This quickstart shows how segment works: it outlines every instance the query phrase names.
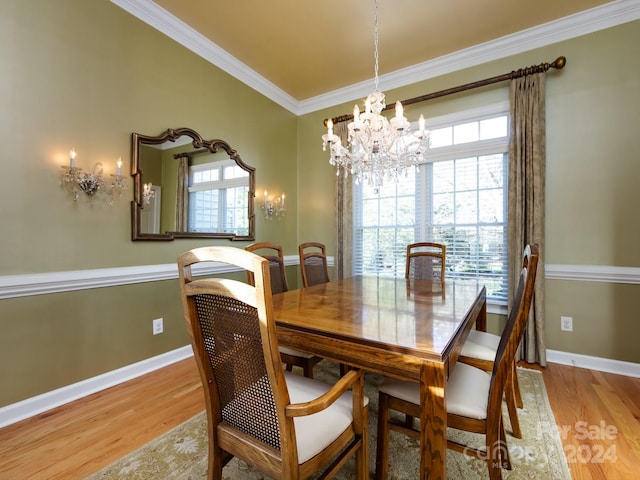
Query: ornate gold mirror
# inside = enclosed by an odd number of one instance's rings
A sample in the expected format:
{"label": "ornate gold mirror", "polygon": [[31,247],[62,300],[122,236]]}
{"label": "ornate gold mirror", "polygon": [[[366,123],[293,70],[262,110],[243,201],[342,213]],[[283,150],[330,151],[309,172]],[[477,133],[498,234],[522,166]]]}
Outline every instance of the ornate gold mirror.
{"label": "ornate gold mirror", "polygon": [[176,238],[226,238],[232,240],[255,240],[254,198],[255,194],[255,169],[243,162],[238,153],[222,140],[205,141],[195,130],[187,128],[167,129],[157,137],[132,133],[132,174],[134,178],[134,199],[132,203],[132,240],[172,240]]}

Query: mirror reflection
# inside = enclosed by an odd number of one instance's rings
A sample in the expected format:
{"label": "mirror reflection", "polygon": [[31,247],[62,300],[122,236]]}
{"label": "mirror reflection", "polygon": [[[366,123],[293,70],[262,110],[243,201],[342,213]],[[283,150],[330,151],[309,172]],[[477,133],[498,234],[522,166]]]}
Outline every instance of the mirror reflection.
{"label": "mirror reflection", "polygon": [[235,150],[222,140],[205,141],[197,132],[189,128],[167,129],[160,136],[148,136],[136,133],[132,133],[132,168],[134,179],[134,200],[132,204],[132,240],[171,240],[175,238],[227,238],[231,240],[254,240],[255,221],[253,208],[255,169],[245,164]]}

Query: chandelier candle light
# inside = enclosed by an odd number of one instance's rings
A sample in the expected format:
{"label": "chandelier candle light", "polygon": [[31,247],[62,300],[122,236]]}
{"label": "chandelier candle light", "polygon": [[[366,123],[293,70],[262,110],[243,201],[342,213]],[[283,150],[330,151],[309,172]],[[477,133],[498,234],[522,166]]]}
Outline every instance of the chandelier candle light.
{"label": "chandelier candle light", "polygon": [[412,132],[410,123],[404,115],[400,100],[395,103],[396,114],[390,121],[380,113],[386,108],[384,93],[378,89],[378,69],[379,65],[378,44],[378,0],[375,4],[374,33],[375,84],[375,90],[366,99],[364,112],[360,113],[358,105],[354,106],[353,121],[348,124],[348,138],[350,150],[343,146],[340,139],[333,131],[333,123],[330,118],[327,123],[327,133],[322,136],[324,152],[329,144],[330,154],[329,164],[336,166],[336,175],[352,173],[355,183],[366,183],[371,186],[378,187],[386,180],[396,181],[401,174],[406,174],[408,170],[425,161],[426,152],[430,145],[430,134],[425,129],[425,121],[423,115],[420,116],[417,130]]}

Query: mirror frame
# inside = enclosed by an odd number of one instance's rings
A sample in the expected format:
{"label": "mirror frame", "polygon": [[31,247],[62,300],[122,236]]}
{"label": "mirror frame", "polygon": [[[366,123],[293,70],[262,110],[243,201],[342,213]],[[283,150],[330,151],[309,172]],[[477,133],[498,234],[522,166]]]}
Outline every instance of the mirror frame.
{"label": "mirror frame", "polygon": [[[168,129],[158,136],[150,136],[132,132],[131,153],[132,160],[131,167],[131,172],[133,179],[133,190],[134,198],[131,203],[132,223],[132,241],[145,240],[171,241],[177,238],[207,238],[228,239],[234,241],[255,241],[255,214],[254,209],[255,187],[255,168],[244,163],[236,150],[232,149],[228,143],[220,139],[216,139],[208,141],[203,139],[197,132],[189,128],[179,128],[175,129]],[[248,172],[249,176],[249,190],[248,215],[249,227],[248,235],[240,236],[233,233],[199,232],[179,232],[147,233],[141,232],[141,212],[143,205],[143,172],[140,168],[140,145],[158,145],[169,141],[173,142],[186,135],[192,139],[192,144],[195,149],[206,148],[212,154],[222,150],[228,154],[230,159],[234,160],[239,167]]]}

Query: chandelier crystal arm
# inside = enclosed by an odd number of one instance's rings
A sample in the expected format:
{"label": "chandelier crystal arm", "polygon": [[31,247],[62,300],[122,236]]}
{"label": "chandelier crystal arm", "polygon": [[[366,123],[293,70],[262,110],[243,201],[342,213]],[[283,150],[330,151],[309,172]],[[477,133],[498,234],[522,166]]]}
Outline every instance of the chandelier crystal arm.
{"label": "chandelier crystal arm", "polygon": [[424,126],[424,120],[421,115],[418,131],[412,132],[410,123],[404,115],[402,104],[396,101],[396,114],[390,121],[380,113],[386,108],[384,93],[380,92],[378,86],[379,79],[378,26],[378,0],[375,0],[374,27],[374,67],[375,89],[366,99],[364,112],[360,113],[358,105],[354,106],[353,121],[348,124],[348,141],[350,149],[342,145],[342,141],[333,131],[333,123],[330,119],[327,123],[327,133],[322,136],[324,152],[329,145],[330,155],[329,162],[336,167],[336,174],[352,175],[356,183],[365,183],[374,187],[380,187],[385,180],[397,181],[401,175],[406,174],[418,164],[423,163],[430,144],[430,137]]}

